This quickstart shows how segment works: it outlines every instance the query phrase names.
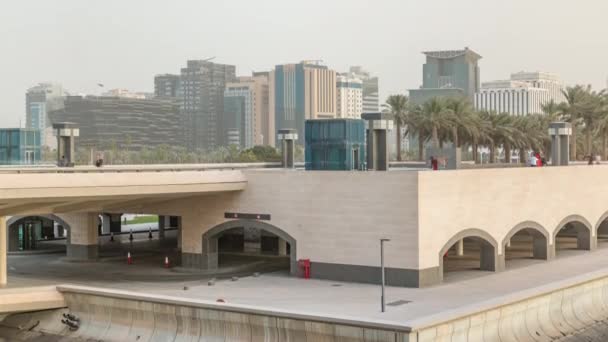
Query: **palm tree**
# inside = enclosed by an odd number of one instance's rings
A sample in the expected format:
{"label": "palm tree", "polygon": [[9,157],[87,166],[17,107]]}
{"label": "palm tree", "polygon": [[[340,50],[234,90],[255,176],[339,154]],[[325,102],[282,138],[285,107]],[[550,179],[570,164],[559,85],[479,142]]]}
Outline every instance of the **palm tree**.
{"label": "palm tree", "polygon": [[462,137],[469,141],[475,132],[476,126],[474,122],[472,106],[467,98],[449,98],[445,104],[446,107],[450,112],[452,118],[451,129],[452,141],[455,147],[459,148],[462,144]]}
{"label": "palm tree", "polygon": [[542,105],[541,106],[542,112],[553,120],[557,119],[562,113],[561,111],[562,107],[552,99],[550,101]]}
{"label": "palm tree", "polygon": [[488,122],[490,126],[489,142],[490,154],[490,163],[496,163],[496,147],[506,144],[512,146],[515,142],[516,130],[513,126],[513,117],[506,113],[497,114],[494,112],[489,112],[485,111],[481,113],[482,118]]}
{"label": "palm tree", "polygon": [[396,127],[396,142],[397,160],[402,162],[401,144],[402,140],[401,129],[407,122],[408,96],[400,94],[391,95],[387,98],[385,106],[389,111],[393,119],[394,123]]}
{"label": "palm tree", "polygon": [[442,142],[439,137],[441,130],[448,128],[453,121],[453,115],[450,110],[446,108],[444,100],[439,98],[432,98],[419,107],[418,108],[419,112],[418,117],[419,121],[419,127],[423,127],[428,132],[430,132],[432,144],[434,148],[438,148]]}
{"label": "palm tree", "polygon": [[429,133],[424,126],[424,122],[423,118],[424,116],[422,112],[421,106],[411,106],[408,112],[407,116],[406,135],[416,135],[418,142],[418,161],[424,161],[424,147],[425,143],[428,139]]}
{"label": "palm tree", "polygon": [[601,142],[601,157],[604,161],[608,157],[607,153],[608,143],[608,90],[604,90],[599,97],[598,110],[599,116],[597,122],[597,132],[600,136]]}
{"label": "palm tree", "polygon": [[566,100],[566,101],[560,104],[560,109],[563,114],[565,120],[571,123],[572,126],[570,159],[576,160],[577,154],[577,127],[580,120],[582,103],[585,101],[586,93],[586,88],[580,85],[577,85],[572,87],[570,86],[562,90],[562,93]]}

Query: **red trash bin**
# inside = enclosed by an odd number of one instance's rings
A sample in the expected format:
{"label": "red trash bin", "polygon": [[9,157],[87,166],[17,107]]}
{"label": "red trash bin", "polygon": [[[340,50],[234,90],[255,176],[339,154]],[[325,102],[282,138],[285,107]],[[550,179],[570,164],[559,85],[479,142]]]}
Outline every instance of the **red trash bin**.
{"label": "red trash bin", "polygon": [[310,277],[310,259],[301,259],[298,261],[299,267],[303,269],[303,275],[305,279],[309,279]]}

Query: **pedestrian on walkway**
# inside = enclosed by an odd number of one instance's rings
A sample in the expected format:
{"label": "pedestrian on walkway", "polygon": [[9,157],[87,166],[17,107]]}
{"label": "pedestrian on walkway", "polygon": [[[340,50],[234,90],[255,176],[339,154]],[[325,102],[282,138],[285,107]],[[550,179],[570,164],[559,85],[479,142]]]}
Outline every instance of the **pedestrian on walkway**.
{"label": "pedestrian on walkway", "polygon": [[535,152],[531,153],[529,158],[528,161],[528,165],[531,167],[537,167],[537,160]]}
{"label": "pedestrian on walkway", "polygon": [[432,170],[437,171],[438,169],[438,159],[436,157],[432,156],[431,157],[430,159],[431,165]]}

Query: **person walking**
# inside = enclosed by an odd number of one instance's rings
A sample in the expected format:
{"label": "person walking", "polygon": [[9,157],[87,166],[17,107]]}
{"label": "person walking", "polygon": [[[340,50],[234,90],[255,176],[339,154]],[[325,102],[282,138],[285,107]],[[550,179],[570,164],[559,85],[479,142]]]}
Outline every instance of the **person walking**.
{"label": "person walking", "polygon": [[536,161],[536,165],[537,167],[541,167],[543,166],[542,161],[542,160],[541,156],[539,152],[536,152],[535,155]]}
{"label": "person walking", "polygon": [[528,165],[531,167],[537,167],[537,163],[538,161],[535,153],[531,153],[528,161]]}
{"label": "person walking", "polygon": [[437,171],[438,169],[438,161],[436,157],[432,156],[431,157],[430,159],[431,165],[432,170]]}

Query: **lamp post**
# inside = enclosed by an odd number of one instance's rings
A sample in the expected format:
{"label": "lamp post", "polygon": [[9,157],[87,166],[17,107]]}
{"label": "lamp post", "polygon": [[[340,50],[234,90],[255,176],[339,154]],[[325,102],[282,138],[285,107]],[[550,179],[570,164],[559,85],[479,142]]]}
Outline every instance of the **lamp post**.
{"label": "lamp post", "polygon": [[386,242],[390,241],[390,239],[382,238],[384,239],[380,239],[381,261],[381,312],[385,312],[385,276],[384,257],[384,242]]}

